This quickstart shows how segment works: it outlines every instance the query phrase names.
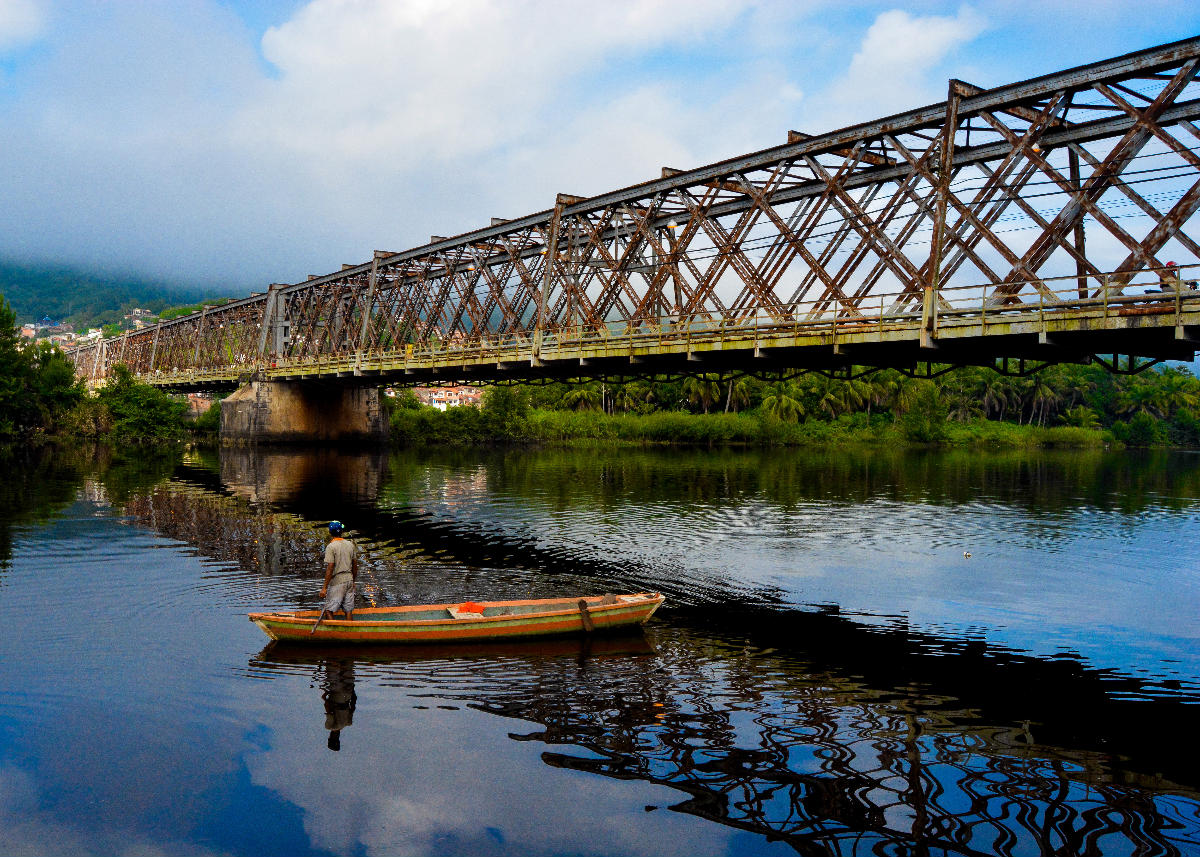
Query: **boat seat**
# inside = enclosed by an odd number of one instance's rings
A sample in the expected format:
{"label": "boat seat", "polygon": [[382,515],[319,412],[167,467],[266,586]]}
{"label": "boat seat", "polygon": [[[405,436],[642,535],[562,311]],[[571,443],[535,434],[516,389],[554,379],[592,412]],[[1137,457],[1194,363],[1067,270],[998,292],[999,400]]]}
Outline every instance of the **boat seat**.
{"label": "boat seat", "polygon": [[485,617],[482,611],[476,612],[463,610],[455,605],[454,607],[448,607],[447,610],[451,617],[457,619],[481,619]]}

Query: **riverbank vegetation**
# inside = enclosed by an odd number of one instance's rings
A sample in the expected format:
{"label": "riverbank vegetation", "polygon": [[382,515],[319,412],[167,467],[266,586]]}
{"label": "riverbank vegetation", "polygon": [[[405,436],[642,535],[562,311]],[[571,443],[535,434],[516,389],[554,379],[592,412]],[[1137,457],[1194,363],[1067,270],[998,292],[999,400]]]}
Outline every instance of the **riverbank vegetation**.
{"label": "riverbank vegetation", "polygon": [[1026,377],[1009,377],[986,368],[960,368],[931,379],[913,378],[889,369],[850,380],[836,380],[814,373],[792,378],[763,379],[709,375],[688,378],[490,388],[480,409],[463,407],[441,411],[421,405],[411,393],[400,393],[391,414],[393,439],[402,444],[515,442],[558,443],[588,441],[657,444],[719,445],[723,444],[813,446],[891,443],[1011,447],[1200,445],[1200,381],[1184,368],[1152,369],[1136,376],[1113,375],[1099,366],[1053,366]]}
{"label": "riverbank vegetation", "polygon": [[130,442],[171,442],[185,436],[187,403],[160,390],[136,381],[126,367],[118,366],[108,384],[93,394],[74,376],[74,366],[60,350],[47,343],[25,343],[15,329],[15,313],[4,299],[0,297],[0,442],[35,442],[53,437],[102,438]]}

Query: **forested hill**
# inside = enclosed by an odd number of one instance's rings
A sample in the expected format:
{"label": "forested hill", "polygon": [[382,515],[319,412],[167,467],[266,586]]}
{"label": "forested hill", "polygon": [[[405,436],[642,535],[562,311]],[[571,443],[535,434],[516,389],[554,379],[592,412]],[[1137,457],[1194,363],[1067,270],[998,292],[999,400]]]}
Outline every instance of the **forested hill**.
{"label": "forested hill", "polygon": [[57,322],[70,322],[80,329],[119,322],[128,310],[135,306],[145,308],[157,313],[167,308],[221,296],[214,288],[170,283],[137,277],[86,272],[74,268],[14,263],[0,260],[0,293],[5,296],[15,312],[19,324],[48,316]]}

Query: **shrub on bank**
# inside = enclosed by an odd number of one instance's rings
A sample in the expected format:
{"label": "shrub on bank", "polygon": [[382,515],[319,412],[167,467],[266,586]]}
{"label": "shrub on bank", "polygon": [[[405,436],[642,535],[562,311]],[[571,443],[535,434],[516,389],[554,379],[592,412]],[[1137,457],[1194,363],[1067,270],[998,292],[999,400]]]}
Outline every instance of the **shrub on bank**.
{"label": "shrub on bank", "polygon": [[46,342],[32,344],[23,342],[15,327],[16,316],[6,300],[0,295],[0,441],[55,430],[62,419],[83,397],[83,388],[74,376],[74,367],[60,350]]}
{"label": "shrub on bank", "polygon": [[219,432],[220,424],[221,405],[220,400],[214,400],[211,405],[196,418],[192,424],[192,430],[197,433],[204,434],[214,434]]}
{"label": "shrub on bank", "polygon": [[1042,427],[979,419],[968,423],[947,423],[944,444],[952,446],[984,446],[994,448],[1099,448],[1112,445],[1116,440],[1112,432],[1099,429],[1068,426]]}
{"label": "shrub on bank", "polygon": [[1145,412],[1138,412],[1128,422],[1118,421],[1113,423],[1112,432],[1115,437],[1129,446],[1145,447],[1163,445],[1167,439],[1167,426]]}
{"label": "shrub on bank", "polygon": [[612,415],[596,411],[536,410],[501,396],[480,408],[460,407],[441,411],[431,408],[394,410],[390,416],[393,440],[400,445],[460,445],[531,442],[549,444],[588,443],[716,447],[726,445],[821,447],[863,445],[915,445],[984,446],[1002,448],[1067,447],[1102,447],[1114,442],[1113,434],[1104,430],[1065,426],[1046,428],[978,419],[967,422],[948,421],[935,409],[917,409],[895,422],[886,415],[847,414],[830,420],[789,421],[759,412],[743,413],[693,414],[677,411]]}
{"label": "shrub on bank", "polygon": [[171,441],[183,436],[187,406],[185,402],[154,387],[138,382],[127,367],[119,365],[114,368],[112,379],[97,393],[96,400],[108,411],[112,435],[125,440],[138,441]]}

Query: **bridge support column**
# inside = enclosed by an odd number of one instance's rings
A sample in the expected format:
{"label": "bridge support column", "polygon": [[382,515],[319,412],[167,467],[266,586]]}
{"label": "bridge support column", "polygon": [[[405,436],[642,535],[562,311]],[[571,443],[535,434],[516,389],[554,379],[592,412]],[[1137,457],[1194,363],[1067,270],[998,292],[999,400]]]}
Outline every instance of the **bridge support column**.
{"label": "bridge support column", "polygon": [[381,405],[379,388],[350,387],[310,382],[252,380],[221,403],[220,437],[223,442],[277,443],[300,442],[378,442],[387,439],[388,424]]}

